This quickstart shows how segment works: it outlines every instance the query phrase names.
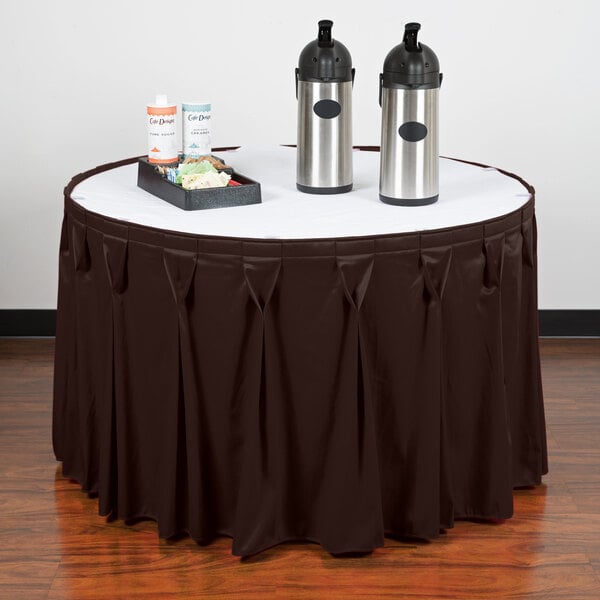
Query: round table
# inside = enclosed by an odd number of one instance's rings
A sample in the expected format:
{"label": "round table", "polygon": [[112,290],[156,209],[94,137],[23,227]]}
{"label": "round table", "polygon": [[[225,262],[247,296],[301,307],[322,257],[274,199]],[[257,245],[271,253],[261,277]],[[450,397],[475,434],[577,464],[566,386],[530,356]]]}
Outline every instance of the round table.
{"label": "round table", "polygon": [[314,540],[331,553],[366,552],[384,544],[384,536],[433,538],[459,518],[505,519],[513,515],[512,488],[537,484],[548,469],[538,347],[536,239],[533,188],[514,175],[487,167],[442,158],[440,166],[440,201],[435,205],[415,208],[395,207],[378,202],[378,152],[354,152],[354,192],[332,196],[311,196],[295,191],[295,148],[255,146],[216,153],[242,173],[262,183],[262,205],[185,212],[136,187],[136,159],[106,165],[75,177],[65,191],[65,210],[60,249],[53,429],[54,450],[65,474],[99,497],[99,513],[125,519],[155,518],[161,538],[185,532],[203,544],[222,534],[233,537],[233,554],[248,555],[287,540]]}

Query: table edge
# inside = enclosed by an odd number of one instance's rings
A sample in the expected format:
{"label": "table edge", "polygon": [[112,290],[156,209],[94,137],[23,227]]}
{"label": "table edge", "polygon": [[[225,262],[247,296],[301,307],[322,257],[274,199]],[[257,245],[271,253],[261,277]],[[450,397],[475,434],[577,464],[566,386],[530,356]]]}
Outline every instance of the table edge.
{"label": "table edge", "polygon": [[[535,188],[520,176],[500,168],[477,162],[445,156],[441,158],[484,168],[490,168],[521,183],[530,195],[529,199],[520,207],[508,213],[482,221],[428,230],[355,236],[322,237],[314,238],[257,238],[188,233],[133,223],[91,211],[78,204],[71,196],[75,187],[88,178],[110,170],[136,163],[142,155],[100,165],[75,175],[64,189],[64,209],[66,213],[93,227],[101,222],[105,222],[119,228],[125,227],[129,229],[167,236],[175,236],[197,240],[213,240],[228,243],[240,243],[266,245],[308,245],[317,243],[374,242],[391,239],[402,238],[419,237],[418,247],[430,247],[438,244],[422,242],[422,237],[434,243],[436,237],[453,232],[463,231],[456,241],[469,241],[485,235],[493,235],[525,221],[532,217],[535,211]],[[362,151],[375,152],[380,151],[380,146],[355,146],[354,148]],[[213,148],[214,153],[237,149],[239,146]],[[294,145],[281,145],[289,148]],[[473,235],[467,234],[472,230]]]}

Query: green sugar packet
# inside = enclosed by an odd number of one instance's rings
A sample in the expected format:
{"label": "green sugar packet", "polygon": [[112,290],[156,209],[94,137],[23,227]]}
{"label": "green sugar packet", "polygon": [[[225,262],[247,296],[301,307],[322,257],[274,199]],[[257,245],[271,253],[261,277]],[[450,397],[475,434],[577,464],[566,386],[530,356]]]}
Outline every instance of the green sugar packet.
{"label": "green sugar packet", "polygon": [[178,167],[178,171],[176,179],[177,184],[181,185],[183,175],[202,174],[214,172],[214,173],[218,172],[209,162],[204,160],[199,162],[193,163],[182,164]]}

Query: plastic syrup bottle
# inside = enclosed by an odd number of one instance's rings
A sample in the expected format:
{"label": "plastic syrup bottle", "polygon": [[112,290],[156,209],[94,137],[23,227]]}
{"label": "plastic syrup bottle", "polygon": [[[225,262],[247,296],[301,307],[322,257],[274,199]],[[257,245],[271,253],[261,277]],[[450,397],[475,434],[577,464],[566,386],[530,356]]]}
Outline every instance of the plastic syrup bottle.
{"label": "plastic syrup bottle", "polygon": [[211,151],[211,104],[207,102],[182,102],[182,108],[183,130],[183,152],[184,158],[210,155]]}
{"label": "plastic syrup bottle", "polygon": [[148,149],[148,162],[155,164],[168,164],[178,162],[178,150],[176,140],[176,128],[177,106],[174,104],[169,104],[166,95],[156,95],[155,103],[147,105]]}

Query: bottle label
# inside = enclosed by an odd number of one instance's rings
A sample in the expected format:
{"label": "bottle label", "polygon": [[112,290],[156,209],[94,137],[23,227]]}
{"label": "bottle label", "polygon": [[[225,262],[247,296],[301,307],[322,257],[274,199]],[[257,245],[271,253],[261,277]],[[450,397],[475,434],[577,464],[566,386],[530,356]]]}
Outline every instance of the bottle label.
{"label": "bottle label", "polygon": [[183,132],[183,151],[184,157],[197,157],[210,154],[211,150],[211,104],[189,104],[183,103],[182,108]]}
{"label": "bottle label", "polygon": [[158,164],[171,163],[178,161],[178,151],[176,141],[176,118],[177,106],[173,106],[157,107],[147,106],[147,113],[148,145],[148,158],[149,162]]}

